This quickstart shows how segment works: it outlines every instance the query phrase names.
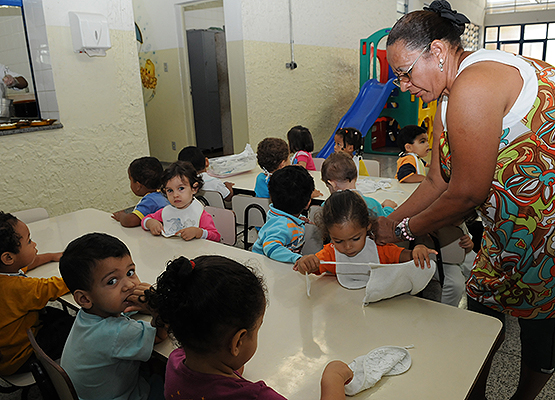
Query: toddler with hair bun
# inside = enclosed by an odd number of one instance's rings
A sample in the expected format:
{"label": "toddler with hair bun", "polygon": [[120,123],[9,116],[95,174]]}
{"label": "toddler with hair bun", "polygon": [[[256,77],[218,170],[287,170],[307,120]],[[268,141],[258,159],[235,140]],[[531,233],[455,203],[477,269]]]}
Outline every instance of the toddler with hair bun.
{"label": "toddler with hair bun", "polygon": [[[242,377],[244,365],[255,353],[257,346],[258,332],[262,324],[267,302],[263,278],[244,265],[222,256],[201,256],[191,260],[181,256],[167,264],[166,270],[158,277],[155,287],[145,293],[150,308],[157,311],[156,325],[166,325],[180,346],[170,354],[166,368],[165,397],[178,400],[223,399],[259,399],[284,400],[282,396],[262,381],[252,382]],[[322,379],[322,398],[333,399],[345,399],[344,384],[352,378],[352,372],[346,364],[339,361],[333,361],[326,367]]]}

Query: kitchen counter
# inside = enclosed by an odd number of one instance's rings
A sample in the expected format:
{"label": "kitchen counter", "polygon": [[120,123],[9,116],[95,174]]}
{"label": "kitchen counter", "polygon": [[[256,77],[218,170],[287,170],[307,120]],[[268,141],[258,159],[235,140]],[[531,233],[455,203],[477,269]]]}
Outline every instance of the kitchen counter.
{"label": "kitchen counter", "polygon": [[63,128],[63,124],[59,123],[55,123],[51,125],[41,126],[31,126],[22,128],[10,129],[0,130],[0,136],[4,136],[16,134],[32,132],[50,130]]}

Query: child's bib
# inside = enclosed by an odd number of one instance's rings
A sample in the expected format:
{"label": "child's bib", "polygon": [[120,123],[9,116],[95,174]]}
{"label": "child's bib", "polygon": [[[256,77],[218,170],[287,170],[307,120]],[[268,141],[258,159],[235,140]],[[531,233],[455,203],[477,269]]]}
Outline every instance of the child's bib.
{"label": "child's bib", "polygon": [[[380,262],[376,243],[368,237],[366,237],[366,243],[362,251],[353,257],[349,257],[341,253],[334,246],[335,254],[335,258],[337,263],[336,268],[336,274],[338,282],[344,287],[351,289],[357,289],[364,288],[369,280],[371,268],[370,264],[379,264]],[[351,265],[346,263],[367,263],[367,265]]]}
{"label": "child's bib", "polygon": [[203,206],[195,197],[190,205],[183,209],[179,209],[173,206],[166,206],[162,211],[162,217],[164,230],[163,235],[167,237],[175,235],[179,230],[190,227],[199,227],[200,223],[200,218],[204,210]]}

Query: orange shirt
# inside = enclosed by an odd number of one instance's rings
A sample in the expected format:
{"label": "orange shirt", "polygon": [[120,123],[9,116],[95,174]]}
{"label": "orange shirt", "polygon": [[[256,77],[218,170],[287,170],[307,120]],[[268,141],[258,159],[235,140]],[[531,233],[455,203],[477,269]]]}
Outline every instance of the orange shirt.
{"label": "orange shirt", "polygon": [[[377,245],[379,261],[383,264],[390,264],[399,263],[400,254],[404,249],[392,243],[384,245]],[[323,249],[315,254],[321,261],[336,261],[335,254],[335,248],[332,242],[325,245]],[[336,264],[320,264],[319,274],[326,272],[331,273],[335,275],[336,271]]]}
{"label": "orange shirt", "polygon": [[67,287],[62,279],[57,277],[45,278],[38,278],[18,276],[11,276],[0,274],[0,285],[2,292],[0,299],[0,351],[2,355],[0,362],[0,375],[11,375],[20,368],[33,352],[33,350],[27,337],[26,329],[31,327],[35,335],[38,331],[39,311],[47,305],[48,301],[53,300],[69,292]]}

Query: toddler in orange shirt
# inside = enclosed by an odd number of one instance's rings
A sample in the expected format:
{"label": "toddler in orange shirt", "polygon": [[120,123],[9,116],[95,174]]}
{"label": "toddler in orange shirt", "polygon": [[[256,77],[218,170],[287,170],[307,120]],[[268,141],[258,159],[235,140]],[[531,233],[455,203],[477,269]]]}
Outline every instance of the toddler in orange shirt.
{"label": "toddler in orange shirt", "polygon": [[438,254],[435,250],[430,249],[423,245],[418,245],[412,250],[404,249],[393,244],[377,245],[368,235],[371,229],[372,223],[366,204],[361,195],[351,190],[345,190],[333,193],[324,204],[321,214],[317,216],[316,222],[324,234],[329,236],[331,242],[325,245],[323,249],[314,255],[306,255],[297,260],[293,268],[303,274],[308,273],[320,274],[324,272],[335,274],[336,270],[336,264],[321,263],[321,261],[385,264],[396,264],[414,260],[416,266],[421,268],[430,267],[430,254]]}
{"label": "toddler in orange shirt", "polygon": [[73,322],[73,317],[61,310],[53,307],[45,307],[47,303],[69,292],[63,280],[57,277],[45,278],[35,278],[26,276],[26,272],[46,263],[59,261],[62,253],[49,253],[37,254],[36,243],[32,241],[28,226],[11,214],[0,211],[0,286],[2,290],[0,297],[0,375],[9,375],[30,371],[30,364],[35,358],[26,330],[31,328],[40,347],[53,359],[59,358]]}

